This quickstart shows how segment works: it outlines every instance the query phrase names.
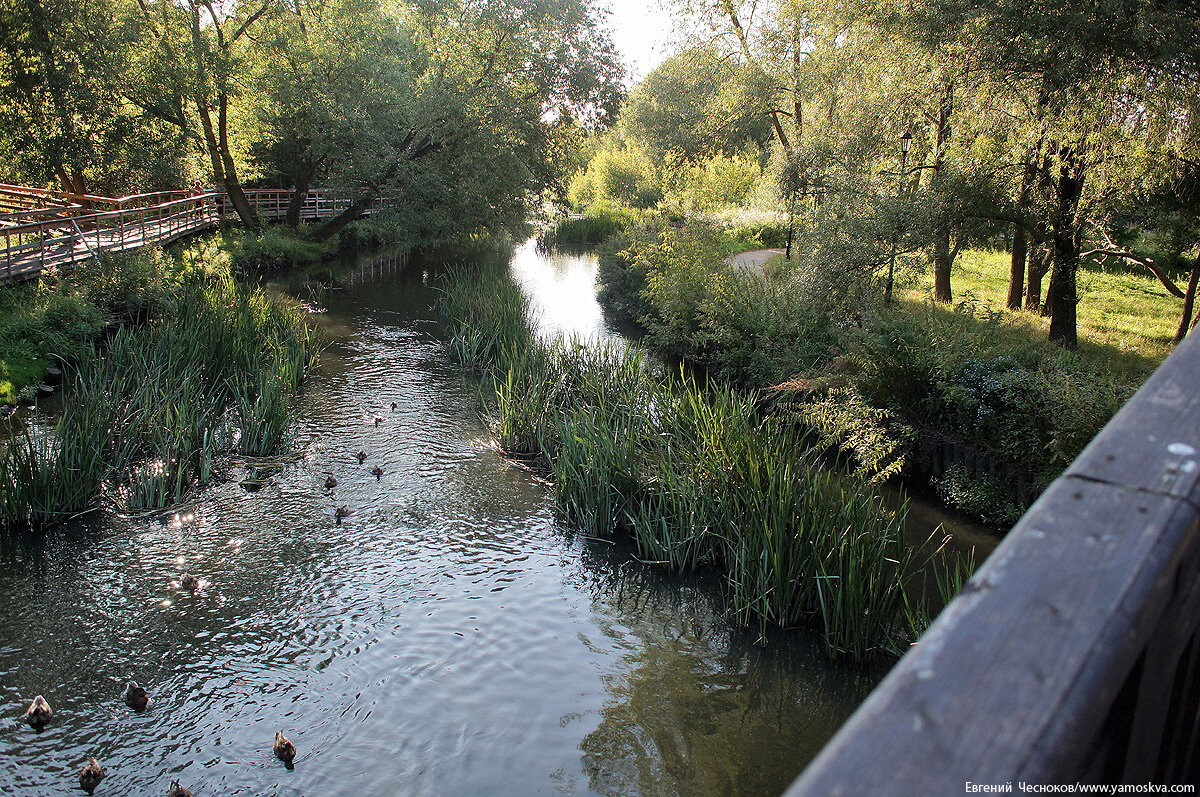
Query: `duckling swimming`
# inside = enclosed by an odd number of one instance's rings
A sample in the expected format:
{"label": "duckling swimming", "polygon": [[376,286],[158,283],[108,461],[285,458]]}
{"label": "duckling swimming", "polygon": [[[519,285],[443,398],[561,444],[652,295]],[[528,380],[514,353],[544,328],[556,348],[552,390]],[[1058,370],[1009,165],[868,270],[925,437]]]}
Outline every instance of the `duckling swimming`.
{"label": "duckling swimming", "polygon": [[172,781],[166,797],[193,797],[192,791],[180,785],[178,781]]}
{"label": "duckling swimming", "polygon": [[378,479],[380,479],[384,473],[383,469],[377,465],[372,469],[371,474],[373,475]]}
{"label": "duckling swimming", "polygon": [[152,702],[146,690],[135,682],[129,681],[127,685],[123,698],[127,706],[137,711],[141,711],[147,708]]}
{"label": "duckling swimming", "polygon": [[79,776],[80,787],[90,795],[91,795],[103,779],[106,773],[106,769],[101,767],[94,757],[89,757]]}
{"label": "duckling swimming", "polygon": [[51,707],[42,695],[37,695],[25,713],[25,718],[30,726],[39,729],[49,721],[53,714]]}
{"label": "duckling swimming", "polygon": [[185,572],[182,575],[180,581],[180,586],[184,589],[195,593],[199,588],[200,584],[198,579],[194,576]]}
{"label": "duckling swimming", "polygon": [[361,450],[356,454],[359,464],[363,463],[367,457],[367,454]]}
{"label": "duckling swimming", "polygon": [[338,482],[336,478],[333,475],[329,475],[325,481],[324,485],[326,489],[331,490],[337,486]]}
{"label": "duckling swimming", "polygon": [[273,747],[274,754],[290,768],[296,755],[296,749],[294,744],[286,737],[282,733],[277,731]]}

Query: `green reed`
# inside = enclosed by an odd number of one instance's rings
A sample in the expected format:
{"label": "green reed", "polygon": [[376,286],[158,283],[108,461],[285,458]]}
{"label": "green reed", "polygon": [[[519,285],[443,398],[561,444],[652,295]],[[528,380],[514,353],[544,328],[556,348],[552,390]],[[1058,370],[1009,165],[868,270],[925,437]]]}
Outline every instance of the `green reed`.
{"label": "green reed", "polygon": [[639,350],[613,344],[588,346],[566,341],[538,342],[530,331],[527,305],[511,278],[453,271],[442,283],[442,310],[451,334],[450,351],[463,362],[488,374],[493,395],[483,403],[491,431],[503,452],[540,456],[553,481],[557,508],[572,525],[596,537],[628,532],[643,560],[681,571],[717,566],[725,575],[732,612],[744,623],[786,626],[808,624],[820,629],[828,652],[864,659],[877,650],[894,650],[908,631],[905,586],[912,577],[915,552],[904,544],[901,533],[904,511],[890,512],[860,479],[829,473],[796,426],[760,416],[752,396],[726,388],[703,387],[685,374],[673,379],[657,378]]}
{"label": "green reed", "polygon": [[227,274],[190,274],[167,299],[165,312],[142,327],[119,329],[103,350],[82,358],[67,386],[63,413],[53,430],[43,434],[19,429],[0,448],[0,526],[44,525],[95,506],[99,496],[131,511],[159,510],[179,502],[210,481],[223,460],[234,453],[263,457],[278,455],[289,445],[295,395],[319,353],[318,341],[298,310],[259,289],[240,286]]}

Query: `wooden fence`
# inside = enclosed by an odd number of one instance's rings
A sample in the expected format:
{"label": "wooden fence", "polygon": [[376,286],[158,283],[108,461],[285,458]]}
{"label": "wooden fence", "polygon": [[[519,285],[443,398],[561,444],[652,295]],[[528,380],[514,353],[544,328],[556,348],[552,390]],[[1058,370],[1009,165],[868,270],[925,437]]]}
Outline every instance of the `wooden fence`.
{"label": "wooden fence", "polygon": [[968,784],[1005,786],[1021,794],[1020,784],[1195,784],[1200,777],[1200,409],[1200,335],[1189,336],[1058,480],[1042,495],[926,633],[902,659],[788,791],[789,797],[840,795],[944,795],[970,793]]}
{"label": "wooden fence", "polygon": [[[75,195],[0,184],[0,234],[4,246],[0,256],[0,283],[33,278],[47,268],[68,269],[101,252],[118,252],[150,245],[164,245],[179,238],[214,227],[224,219],[235,217],[232,205],[224,193],[191,194],[179,191],[147,193],[120,198]],[[261,220],[270,221],[284,218],[292,195],[292,190],[266,189],[245,192]],[[332,198],[319,191],[309,191],[299,214],[302,219],[313,220],[332,216],[346,205],[346,201]]]}

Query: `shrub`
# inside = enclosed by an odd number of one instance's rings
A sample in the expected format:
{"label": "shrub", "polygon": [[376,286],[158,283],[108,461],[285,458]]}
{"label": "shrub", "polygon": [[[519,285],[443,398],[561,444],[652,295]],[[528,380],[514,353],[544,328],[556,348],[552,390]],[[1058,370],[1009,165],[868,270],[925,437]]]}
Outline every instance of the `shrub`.
{"label": "shrub", "polygon": [[625,229],[637,219],[637,212],[626,209],[617,209],[602,207],[591,207],[583,215],[558,220],[538,234],[538,245],[540,249],[547,250],[557,247],[582,247],[600,244]]}
{"label": "shrub", "polygon": [[942,476],[933,480],[935,489],[939,497],[948,505],[955,507],[964,512],[981,518],[985,522],[1007,530],[1024,514],[1024,508],[1011,500],[1003,485],[988,477],[973,478],[962,464],[952,465]]}

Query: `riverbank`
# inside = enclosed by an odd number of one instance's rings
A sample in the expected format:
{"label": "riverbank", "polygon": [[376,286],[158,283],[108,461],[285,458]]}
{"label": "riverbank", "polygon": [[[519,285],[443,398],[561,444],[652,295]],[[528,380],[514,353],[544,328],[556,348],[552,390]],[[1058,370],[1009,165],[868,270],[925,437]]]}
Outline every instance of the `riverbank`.
{"label": "riverbank", "polygon": [[[968,280],[957,304],[940,306],[924,298],[916,283],[901,289],[899,302],[885,306],[878,282],[867,273],[850,273],[812,258],[768,259],[761,268],[746,269],[729,266],[724,245],[730,234],[713,223],[693,222],[677,225],[661,218],[629,227],[600,247],[599,295],[608,312],[641,325],[644,345],[661,354],[693,363],[723,382],[762,392],[769,401],[785,405],[796,421],[820,436],[826,447],[850,457],[862,476],[880,481],[901,474],[930,484],[946,503],[1005,529],[1079,452],[1153,369],[1153,345],[1118,349],[1110,334],[1069,353],[1044,341],[1038,319],[994,309],[972,294]],[[981,272],[973,253],[966,254],[967,275]]]}

